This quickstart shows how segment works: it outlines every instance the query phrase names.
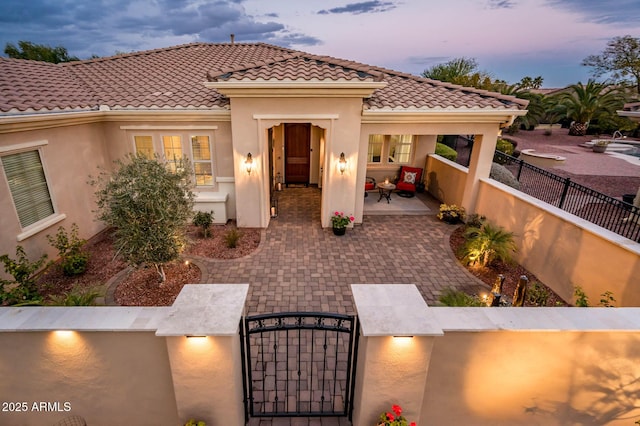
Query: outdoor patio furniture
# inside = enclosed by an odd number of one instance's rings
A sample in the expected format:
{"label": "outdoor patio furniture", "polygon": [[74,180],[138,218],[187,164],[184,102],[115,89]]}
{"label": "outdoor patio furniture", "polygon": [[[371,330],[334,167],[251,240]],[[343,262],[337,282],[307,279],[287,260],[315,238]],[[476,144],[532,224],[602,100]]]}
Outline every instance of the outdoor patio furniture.
{"label": "outdoor patio furniture", "polygon": [[399,192],[398,196],[399,195],[405,197],[412,197],[416,194],[417,187],[421,182],[423,170],[422,168],[418,168],[406,166],[402,166],[400,170],[399,178],[396,184],[396,188]]}
{"label": "outdoor patio furniture", "polygon": [[367,197],[368,195],[368,191],[370,191],[375,190],[376,186],[376,182],[375,178],[371,177],[366,177],[365,184],[365,191],[364,196]]}

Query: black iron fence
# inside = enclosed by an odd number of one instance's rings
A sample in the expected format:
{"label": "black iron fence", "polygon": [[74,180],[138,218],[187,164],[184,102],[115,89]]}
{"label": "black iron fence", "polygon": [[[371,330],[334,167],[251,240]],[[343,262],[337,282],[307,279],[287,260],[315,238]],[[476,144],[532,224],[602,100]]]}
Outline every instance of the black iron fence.
{"label": "black iron fence", "polygon": [[640,208],[574,182],[569,178],[562,177],[496,150],[495,159],[510,168],[520,184],[520,191],[525,193],[595,224],[634,241],[640,241]]}

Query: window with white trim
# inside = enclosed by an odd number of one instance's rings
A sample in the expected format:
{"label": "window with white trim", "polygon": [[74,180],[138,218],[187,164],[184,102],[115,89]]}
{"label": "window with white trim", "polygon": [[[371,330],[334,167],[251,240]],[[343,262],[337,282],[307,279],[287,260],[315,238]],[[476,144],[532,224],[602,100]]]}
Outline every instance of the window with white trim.
{"label": "window with white trim", "polygon": [[210,138],[207,136],[192,136],[191,141],[192,159],[194,170],[196,186],[208,186],[213,185],[213,177],[212,160]]}
{"label": "window with white trim", "polygon": [[166,162],[168,168],[174,172],[178,166],[184,155],[189,159],[192,165],[196,187],[215,186],[214,174],[212,138],[210,134],[197,132],[191,133],[177,131],[169,133],[162,132],[133,135],[133,139],[135,152],[149,158],[153,158],[155,153],[159,153],[161,158]]}
{"label": "window with white trim", "polygon": [[368,158],[367,160],[369,164],[377,164],[381,165],[388,164],[407,164],[411,162],[414,144],[414,139],[413,135],[389,135],[373,134],[369,136],[368,153]]}
{"label": "window with white trim", "polygon": [[10,154],[1,156],[3,169],[8,182],[11,194],[22,229],[27,227],[54,214],[55,212],[43,166],[40,155],[40,151],[38,149]]}

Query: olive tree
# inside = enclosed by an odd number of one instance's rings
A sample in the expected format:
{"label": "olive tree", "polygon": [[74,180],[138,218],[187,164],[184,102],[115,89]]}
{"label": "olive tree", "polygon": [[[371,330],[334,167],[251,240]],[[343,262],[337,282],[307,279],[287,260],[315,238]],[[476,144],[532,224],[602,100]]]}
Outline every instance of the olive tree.
{"label": "olive tree", "polygon": [[186,158],[165,164],[156,157],[151,159],[141,155],[131,155],[122,160],[116,161],[117,170],[112,174],[103,172],[90,182],[97,188],[97,217],[115,229],[115,244],[118,251],[129,264],[136,267],[143,264],[154,265],[159,275],[160,282],[164,282],[166,278],[163,265],[178,258],[183,249],[185,240],[185,225],[192,214],[193,197],[190,165]]}

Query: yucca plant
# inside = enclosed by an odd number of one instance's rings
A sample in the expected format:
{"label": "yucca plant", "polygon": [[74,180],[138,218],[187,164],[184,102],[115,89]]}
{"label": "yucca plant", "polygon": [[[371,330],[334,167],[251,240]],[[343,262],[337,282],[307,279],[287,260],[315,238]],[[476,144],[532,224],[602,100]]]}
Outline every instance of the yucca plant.
{"label": "yucca plant", "polygon": [[464,234],[465,242],[462,247],[462,252],[463,262],[469,265],[476,266],[485,267],[495,261],[500,261],[507,262],[511,261],[511,254],[516,251],[513,233],[504,230],[503,228],[495,226],[489,223],[484,223],[481,228],[468,227]]}

